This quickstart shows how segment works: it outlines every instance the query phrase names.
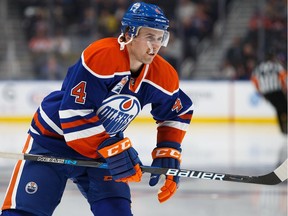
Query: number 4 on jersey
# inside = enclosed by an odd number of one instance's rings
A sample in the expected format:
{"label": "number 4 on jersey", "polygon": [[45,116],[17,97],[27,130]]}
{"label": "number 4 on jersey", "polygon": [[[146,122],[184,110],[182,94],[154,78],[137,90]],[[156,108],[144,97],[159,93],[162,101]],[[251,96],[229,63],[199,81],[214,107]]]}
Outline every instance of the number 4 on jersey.
{"label": "number 4 on jersey", "polygon": [[77,103],[84,104],[86,99],[86,83],[85,81],[81,81],[80,83],[75,86],[75,87],[71,89],[71,96],[74,96],[75,98],[75,103]]}

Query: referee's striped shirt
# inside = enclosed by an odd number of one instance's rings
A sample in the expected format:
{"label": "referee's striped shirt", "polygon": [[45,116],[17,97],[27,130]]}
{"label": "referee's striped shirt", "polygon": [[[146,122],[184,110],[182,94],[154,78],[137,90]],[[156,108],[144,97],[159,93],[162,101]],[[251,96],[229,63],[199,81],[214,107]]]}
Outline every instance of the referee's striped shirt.
{"label": "referee's striped shirt", "polygon": [[286,89],[286,82],[287,74],[284,68],[280,63],[271,61],[267,61],[261,63],[256,67],[252,73],[251,79],[260,93],[265,94],[271,92],[282,90]]}

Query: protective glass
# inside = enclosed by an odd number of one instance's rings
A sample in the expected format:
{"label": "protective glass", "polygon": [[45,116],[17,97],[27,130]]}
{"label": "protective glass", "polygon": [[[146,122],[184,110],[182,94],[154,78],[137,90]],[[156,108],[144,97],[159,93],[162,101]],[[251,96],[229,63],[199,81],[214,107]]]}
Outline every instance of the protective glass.
{"label": "protective glass", "polygon": [[136,36],[138,39],[145,40],[150,43],[153,44],[161,45],[162,46],[166,47],[168,44],[170,36],[170,33],[168,31],[164,31],[163,36],[159,37],[156,37],[152,35],[140,36],[138,34],[141,27],[139,28],[138,28]]}
{"label": "protective glass", "polygon": [[164,31],[163,37],[162,40],[162,46],[167,47],[169,41],[170,35],[171,34],[167,31]]}

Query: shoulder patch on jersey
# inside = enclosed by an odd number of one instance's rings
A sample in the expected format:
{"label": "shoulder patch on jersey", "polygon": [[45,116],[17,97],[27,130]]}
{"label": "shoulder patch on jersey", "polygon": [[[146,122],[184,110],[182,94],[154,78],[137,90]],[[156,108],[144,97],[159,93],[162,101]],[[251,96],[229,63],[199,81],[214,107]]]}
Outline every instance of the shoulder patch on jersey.
{"label": "shoulder patch on jersey", "polygon": [[111,91],[117,94],[121,94],[120,93],[125,85],[128,81],[129,80],[128,76],[124,76],[126,77],[123,77],[119,83],[117,83],[117,85],[113,87],[113,89]]}

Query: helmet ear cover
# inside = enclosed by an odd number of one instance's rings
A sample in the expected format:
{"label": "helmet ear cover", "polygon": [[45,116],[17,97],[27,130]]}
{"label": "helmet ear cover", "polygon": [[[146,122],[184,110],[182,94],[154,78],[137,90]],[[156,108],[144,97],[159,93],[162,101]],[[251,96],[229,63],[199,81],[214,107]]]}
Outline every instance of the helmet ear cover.
{"label": "helmet ear cover", "polygon": [[128,33],[129,31],[129,26],[126,26],[125,30],[123,31],[122,32],[120,36],[119,35],[119,40],[122,42],[126,42],[127,41],[125,36],[127,32],[129,35],[131,37],[129,33]]}

